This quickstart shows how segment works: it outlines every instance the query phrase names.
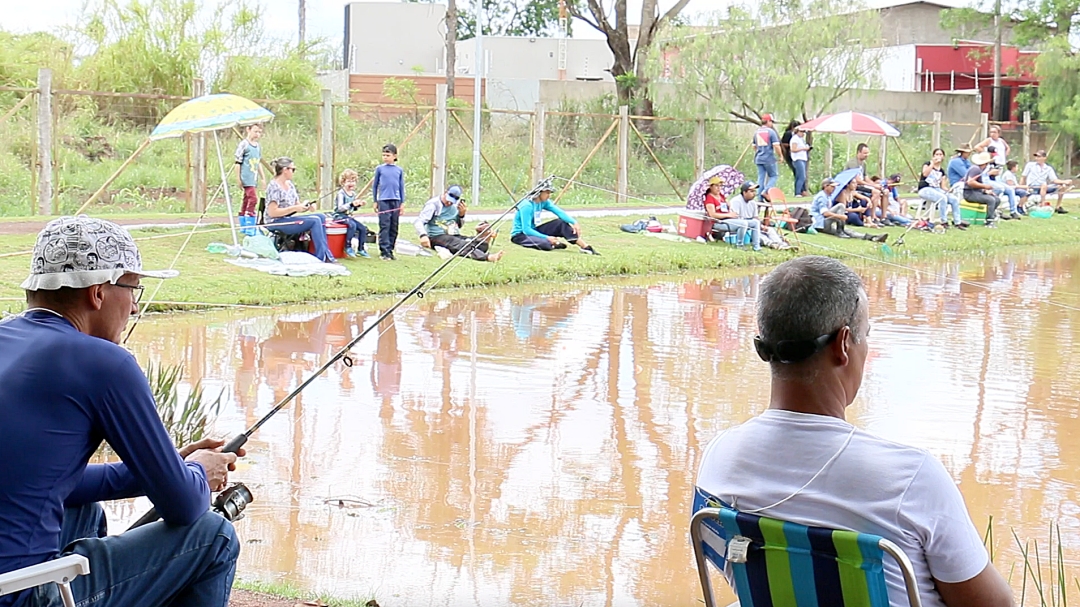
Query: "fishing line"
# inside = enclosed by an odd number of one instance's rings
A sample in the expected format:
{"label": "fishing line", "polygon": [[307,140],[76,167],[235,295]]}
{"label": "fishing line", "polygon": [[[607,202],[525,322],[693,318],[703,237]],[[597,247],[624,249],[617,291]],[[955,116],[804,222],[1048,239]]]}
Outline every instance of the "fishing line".
{"label": "fishing line", "polygon": [[[249,439],[251,435],[259,429],[286,406],[319,377],[340,360],[350,368],[353,364],[351,353],[353,347],[414,296],[422,300],[425,288],[430,289],[429,283],[458,260],[463,260],[465,254],[483,242],[499,223],[518,208],[521,199],[514,199],[512,205],[507,208],[493,221],[489,223],[466,243],[456,254],[447,259],[378,317],[372,324],[335,353],[331,358],[312,373],[252,426],[229,441],[220,451],[227,453],[236,453]],[[128,528],[130,530],[157,520],[159,516],[156,509],[152,508]],[[550,188],[551,177],[536,185],[524,198],[533,198],[544,188]]]}

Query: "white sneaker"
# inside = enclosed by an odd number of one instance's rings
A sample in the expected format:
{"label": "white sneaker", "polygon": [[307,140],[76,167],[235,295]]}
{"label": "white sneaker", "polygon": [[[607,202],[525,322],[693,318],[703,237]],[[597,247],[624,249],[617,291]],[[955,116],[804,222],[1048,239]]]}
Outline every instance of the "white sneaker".
{"label": "white sneaker", "polygon": [[446,260],[451,259],[454,255],[449,250],[445,248],[437,245],[434,249],[436,253],[441,259]]}

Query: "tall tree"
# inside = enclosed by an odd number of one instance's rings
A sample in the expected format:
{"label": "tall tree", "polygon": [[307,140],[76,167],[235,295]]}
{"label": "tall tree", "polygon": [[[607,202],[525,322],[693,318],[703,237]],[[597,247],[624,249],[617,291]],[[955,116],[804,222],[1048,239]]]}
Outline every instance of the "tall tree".
{"label": "tall tree", "polygon": [[881,23],[878,11],[851,11],[851,4],[834,0],[763,0],[754,13],[745,6],[731,6],[725,14],[714,14],[706,27],[675,26],[666,30],[658,49],[650,56],[647,73],[656,80],[671,83],[670,92],[658,98],[666,113],[698,116],[724,114],[758,124],[764,112],[806,120],[818,116],[849,91],[870,86],[879,78],[880,54],[873,49],[881,45]]}
{"label": "tall tree", "polygon": [[306,32],[306,0],[298,0],[298,48],[302,48],[305,46]]}
{"label": "tall tree", "polygon": [[[558,33],[558,0],[482,0],[484,15],[484,34],[491,36],[520,36],[549,37]],[[456,41],[470,39],[475,36],[476,20],[474,13],[474,6],[471,1],[459,7],[454,2],[457,15]],[[442,0],[407,0],[411,2],[432,3]],[[451,9],[448,5],[448,18]]]}
{"label": "tall tree", "polygon": [[447,30],[445,38],[446,72],[447,98],[451,98],[455,97],[456,64],[456,49],[458,22],[458,13],[456,0],[448,0],[447,12],[445,19]]}
{"label": "tall tree", "polygon": [[[635,105],[635,113],[650,116],[654,114],[653,103],[648,94],[648,81],[645,71],[646,59],[661,28],[676,19],[690,0],[679,0],[662,14],[657,0],[642,0],[642,5],[636,39],[631,41],[631,28],[629,24],[627,0],[612,0],[613,6],[605,7],[604,0],[586,0],[585,12],[575,1],[569,4],[570,13],[573,17],[586,23],[604,35],[614,58],[610,71],[616,80],[619,105]],[[614,21],[608,18],[614,12]]]}

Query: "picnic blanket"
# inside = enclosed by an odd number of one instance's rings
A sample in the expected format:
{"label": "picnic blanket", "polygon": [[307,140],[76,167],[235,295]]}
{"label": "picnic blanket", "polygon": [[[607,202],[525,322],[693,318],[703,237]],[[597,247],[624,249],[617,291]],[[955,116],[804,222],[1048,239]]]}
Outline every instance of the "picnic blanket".
{"label": "picnic blanket", "polygon": [[338,264],[323,263],[317,258],[305,252],[287,251],[279,253],[279,259],[255,258],[257,259],[228,257],[224,260],[231,264],[260,271],[277,276],[348,276],[352,273],[343,266]]}

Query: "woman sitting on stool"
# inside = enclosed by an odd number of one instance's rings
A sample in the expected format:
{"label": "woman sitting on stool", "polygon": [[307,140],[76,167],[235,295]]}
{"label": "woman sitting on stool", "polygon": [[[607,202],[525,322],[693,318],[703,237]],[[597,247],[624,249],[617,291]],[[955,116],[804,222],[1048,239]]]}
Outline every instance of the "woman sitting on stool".
{"label": "woman sitting on stool", "polygon": [[269,182],[266,193],[266,214],[265,227],[269,230],[291,235],[309,232],[315,251],[315,257],[326,263],[337,263],[329,249],[325,227],[326,217],[321,214],[298,215],[302,212],[311,210],[313,202],[301,203],[296,189],[292,181],[295,170],[295,166],[291,158],[281,157],[272,162],[276,177]]}

